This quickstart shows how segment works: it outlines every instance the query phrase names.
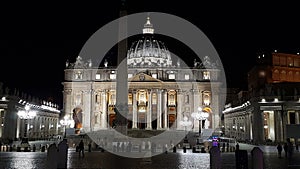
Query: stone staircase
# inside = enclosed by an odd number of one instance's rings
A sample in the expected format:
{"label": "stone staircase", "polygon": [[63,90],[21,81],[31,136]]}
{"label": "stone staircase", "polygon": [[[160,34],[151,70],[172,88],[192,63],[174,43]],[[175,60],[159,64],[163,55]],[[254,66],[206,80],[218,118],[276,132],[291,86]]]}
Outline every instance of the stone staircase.
{"label": "stone staircase", "polygon": [[211,137],[213,135],[214,131],[214,129],[202,129],[202,140],[208,140],[210,136]]}
{"label": "stone staircase", "polygon": [[127,136],[137,138],[147,138],[155,136],[160,134],[166,130],[128,130],[127,135]]}

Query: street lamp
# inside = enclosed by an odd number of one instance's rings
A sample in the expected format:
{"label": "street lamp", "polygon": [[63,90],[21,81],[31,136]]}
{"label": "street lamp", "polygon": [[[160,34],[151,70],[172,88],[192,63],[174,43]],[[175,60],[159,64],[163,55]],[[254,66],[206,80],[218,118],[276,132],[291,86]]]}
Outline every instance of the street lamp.
{"label": "street lamp", "polygon": [[192,125],[192,123],[189,119],[188,121],[188,117],[184,116],[183,119],[183,121],[180,121],[180,125],[181,125],[185,127],[185,137],[186,135],[186,129],[187,127]]}
{"label": "street lamp", "polygon": [[198,111],[197,112],[193,112],[191,115],[193,118],[199,121],[199,138],[201,135],[201,128],[203,127],[202,125],[202,121],[207,119],[209,116],[209,114],[208,113],[203,111],[201,107],[198,107]]}
{"label": "street lamp", "polygon": [[63,127],[64,125],[64,138],[66,138],[66,126],[71,125],[72,121],[73,120],[71,120],[66,116],[64,116],[64,119],[60,120],[60,123]]}
{"label": "street lamp", "polygon": [[33,119],[36,115],[36,111],[34,111],[30,110],[30,108],[27,104],[25,107],[25,110],[19,110],[17,114],[20,119],[24,119],[24,124],[25,128],[24,133],[24,140],[27,140],[27,136],[28,124],[28,119]]}

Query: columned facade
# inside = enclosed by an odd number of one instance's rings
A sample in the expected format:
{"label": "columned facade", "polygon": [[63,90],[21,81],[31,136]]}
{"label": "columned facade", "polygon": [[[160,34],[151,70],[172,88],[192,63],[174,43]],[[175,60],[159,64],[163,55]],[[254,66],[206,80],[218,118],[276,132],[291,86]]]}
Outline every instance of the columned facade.
{"label": "columned facade", "polygon": [[50,102],[33,100],[29,99],[26,100],[19,96],[6,94],[1,96],[0,105],[0,141],[6,143],[16,139],[27,138],[30,140],[36,140],[49,139],[56,135],[61,134],[62,128],[59,122],[60,112],[57,105]]}
{"label": "columned facade", "polygon": [[[218,128],[219,120],[218,105],[214,105],[217,101],[218,95],[210,95],[212,102],[207,105],[203,104],[203,91],[207,92],[210,89],[206,89],[202,91],[198,90],[190,89],[188,87],[192,88],[194,86],[184,86],[185,88],[178,89],[178,84],[182,84],[182,82],[167,83],[159,82],[159,86],[155,81],[150,83],[154,83],[149,86],[149,82],[142,82],[132,82],[128,91],[128,129],[162,130],[184,130],[184,127],[180,125],[180,121],[182,121],[184,116],[187,116],[193,123],[193,127],[195,131],[199,130],[199,125],[197,120],[192,119],[191,114],[196,111],[198,107],[209,107],[211,110],[209,118],[206,120],[206,124],[204,128]],[[115,86],[115,82],[101,82],[92,85],[92,91],[82,87],[73,88],[78,84],[75,82],[64,82],[66,90],[72,87],[72,92],[64,92],[65,96],[64,98],[73,98],[65,100],[65,111],[70,118],[74,109],[80,107],[82,110],[82,114],[83,128],[87,128],[91,131],[95,131],[101,129],[109,129],[113,127],[115,118],[115,114],[114,109],[116,101],[115,88],[110,88]],[[147,75],[143,75],[152,80],[154,79]]]}
{"label": "columned facade", "polygon": [[[195,62],[193,66],[181,66],[179,62],[175,65],[173,65],[171,54],[161,41],[154,39],[153,34],[154,30],[150,22],[150,18],[147,18],[142,39],[133,43],[131,48],[127,51],[127,69],[128,77],[124,77],[128,82],[128,110],[127,117],[128,121],[127,128],[134,130],[184,130],[180,123],[185,115],[191,121],[193,121],[193,128],[198,131],[198,121],[194,121],[191,116],[192,113],[197,111],[199,107],[209,110],[209,116],[206,122],[205,128],[215,129],[219,128],[220,110],[219,99],[222,95],[217,92],[213,92],[212,89],[220,88],[222,84],[220,81],[220,70],[213,61],[211,61],[209,56],[204,56],[203,63]],[[84,61],[79,55],[74,63],[66,63],[64,87],[64,110],[71,118],[74,108],[83,110],[81,119],[85,132],[101,130],[107,130],[115,127],[115,121],[116,115],[115,110],[117,87],[117,68],[108,64],[107,60],[99,67],[93,67],[91,61]]]}

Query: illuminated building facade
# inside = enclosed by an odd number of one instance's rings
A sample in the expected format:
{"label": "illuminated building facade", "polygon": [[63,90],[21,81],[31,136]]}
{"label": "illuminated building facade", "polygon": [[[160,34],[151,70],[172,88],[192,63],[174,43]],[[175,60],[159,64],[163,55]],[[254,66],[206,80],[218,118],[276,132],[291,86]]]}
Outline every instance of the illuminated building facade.
{"label": "illuminated building facade", "polygon": [[[292,141],[296,141],[300,138],[299,134],[300,126],[299,128],[300,94],[300,58],[299,54],[291,54],[274,52],[270,54],[263,54],[258,57],[258,64],[249,71],[248,76],[248,90],[246,95],[238,97],[239,103],[228,107],[223,111],[224,115],[224,123],[225,133],[227,136],[236,138],[239,140],[252,140],[257,143],[268,142],[281,142],[286,141],[287,138],[292,138]],[[289,129],[292,128],[298,128],[298,132]]]}
{"label": "illuminated building facade", "polygon": [[[198,107],[201,107],[209,112],[209,116],[206,121],[204,126],[206,130],[219,128],[220,122],[220,114],[223,109],[219,106],[220,98],[219,91],[221,86],[220,77],[220,71],[216,65],[210,60],[209,56],[205,56],[202,62],[195,61],[193,66],[186,66],[179,58],[175,64],[169,50],[163,42],[155,38],[154,29],[149,17],[148,17],[144,26],[142,38],[132,43],[127,52],[128,84],[128,129],[151,130],[182,130],[185,128],[178,123],[186,116],[193,122],[193,129],[198,131],[198,120],[192,119],[191,113],[197,111]],[[114,110],[116,102],[116,86],[117,68],[108,64],[106,60],[103,65],[93,67],[92,62],[88,60],[84,61],[79,55],[74,63],[66,63],[64,87],[64,111],[70,119],[74,109],[78,110],[78,108],[82,110],[81,118],[84,128],[89,131],[106,130],[113,127],[116,114]],[[216,91],[213,94],[212,90]]]}
{"label": "illuminated building facade", "polygon": [[5,143],[13,140],[20,139],[26,136],[29,140],[42,139],[47,139],[60,133],[61,129],[58,122],[59,122],[60,111],[57,105],[53,103],[40,100],[24,94],[23,93],[21,97],[18,92],[11,93],[7,90],[5,93],[2,89],[0,93],[1,98],[0,103],[0,140]]}

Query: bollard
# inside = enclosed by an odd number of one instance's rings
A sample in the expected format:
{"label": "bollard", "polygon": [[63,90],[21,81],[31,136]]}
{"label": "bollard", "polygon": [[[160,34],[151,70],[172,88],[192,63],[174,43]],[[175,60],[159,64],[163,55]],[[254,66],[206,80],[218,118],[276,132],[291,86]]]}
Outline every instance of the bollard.
{"label": "bollard", "polygon": [[176,146],[174,146],[173,149],[173,153],[176,153]]}
{"label": "bollard", "polygon": [[33,152],[35,152],[36,151],[36,147],[34,143],[33,148]]}
{"label": "bollard", "polygon": [[41,152],[45,152],[45,146],[42,146],[41,151]]}
{"label": "bollard", "polygon": [[67,168],[67,161],[68,147],[67,140],[65,139],[59,143],[58,146],[58,160],[57,167],[60,168]]}
{"label": "bollard", "polygon": [[223,168],[221,166],[222,161],[221,163],[221,156],[220,149],[217,147],[213,146],[209,151],[210,155],[210,168],[213,169],[219,169]]}
{"label": "bollard", "polygon": [[59,158],[58,155],[58,150],[55,144],[56,143],[52,144],[51,144],[47,150],[47,169],[57,169],[58,167],[57,162]]}
{"label": "bollard", "polygon": [[254,147],[251,152],[252,162],[252,168],[259,169],[263,169],[264,167],[264,162],[263,151],[258,147]]}
{"label": "bollard", "polygon": [[248,169],[248,155],[247,150],[241,150],[239,149],[235,151],[236,165],[236,169]]}
{"label": "bollard", "polygon": [[183,149],[183,153],[186,153],[186,147],[184,145]]}

